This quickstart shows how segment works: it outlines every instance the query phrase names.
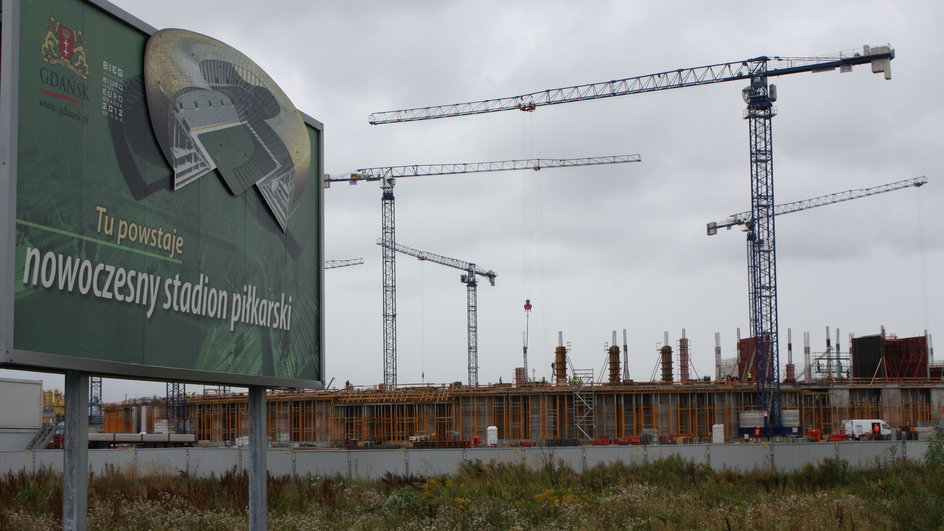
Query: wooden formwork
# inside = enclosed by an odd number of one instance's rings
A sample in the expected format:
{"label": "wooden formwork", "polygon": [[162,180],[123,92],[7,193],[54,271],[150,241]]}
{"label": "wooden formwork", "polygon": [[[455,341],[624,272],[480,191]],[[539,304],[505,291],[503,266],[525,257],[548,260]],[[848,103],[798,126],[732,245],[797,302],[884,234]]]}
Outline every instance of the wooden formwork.
{"label": "wooden formwork", "polygon": [[[484,440],[487,426],[496,426],[502,444],[578,439],[574,416],[575,390],[568,385],[533,384],[466,387],[429,386],[382,391],[371,389],[289,392],[272,392],[267,395],[267,431],[272,442],[329,446],[355,443],[405,444],[415,437],[469,440],[478,435]],[[592,438],[607,436],[612,439],[646,433],[690,436],[696,440],[710,439],[713,425],[722,424],[727,438],[736,437],[739,412],[754,409],[756,390],[751,384],[724,382],[696,382],[680,384],[600,384],[593,386]],[[903,382],[819,382],[814,385],[799,384],[782,387],[783,409],[798,409],[802,431],[814,428],[825,434],[837,433],[842,420],[853,418],[882,418],[894,426],[927,426],[942,416],[942,403],[931,401],[931,389],[944,390],[938,381]],[[246,394],[200,394],[187,400],[187,416],[192,422],[198,440],[229,444],[248,433]],[[139,403],[106,405],[104,429],[110,432],[132,432],[135,424],[153,431],[154,419],[163,417],[163,401],[143,406]]]}

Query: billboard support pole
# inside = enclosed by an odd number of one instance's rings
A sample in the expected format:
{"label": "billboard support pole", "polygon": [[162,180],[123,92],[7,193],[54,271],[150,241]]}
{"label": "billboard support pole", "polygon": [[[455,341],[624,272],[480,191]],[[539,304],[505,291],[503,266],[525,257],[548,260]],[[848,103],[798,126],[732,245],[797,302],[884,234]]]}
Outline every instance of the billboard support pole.
{"label": "billboard support pole", "polygon": [[65,413],[63,465],[63,529],[70,531],[85,531],[87,527],[88,489],[89,472],[88,459],[88,421],[89,375],[73,370],[65,371]]}
{"label": "billboard support pole", "polygon": [[267,450],[265,412],[266,388],[261,386],[250,386],[248,390],[249,394],[248,414],[249,430],[249,461],[248,465],[249,487],[249,531],[264,531],[267,527],[267,473],[266,454]]}

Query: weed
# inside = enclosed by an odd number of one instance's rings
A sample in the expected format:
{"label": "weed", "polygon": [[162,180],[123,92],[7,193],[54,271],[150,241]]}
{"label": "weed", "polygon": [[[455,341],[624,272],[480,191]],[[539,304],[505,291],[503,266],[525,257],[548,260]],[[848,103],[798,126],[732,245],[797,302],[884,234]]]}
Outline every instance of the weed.
{"label": "weed", "polygon": [[[578,472],[551,457],[531,468],[519,462],[464,462],[454,474],[426,477],[389,474],[376,481],[349,481],[336,477],[273,477],[268,482],[269,523],[274,529],[367,529],[474,528],[501,529],[644,528],[773,529],[944,528],[944,443],[936,440],[921,463],[896,458],[871,469],[853,469],[843,460],[830,460],[789,473],[763,469],[747,472],[720,470],[675,457],[647,464],[606,464]],[[107,469],[90,479],[89,522],[91,529],[223,529],[246,528],[248,481],[247,473],[234,469],[214,478],[185,477],[178,474],[130,476],[117,469]],[[0,529],[56,529],[61,519],[61,475],[44,469],[36,474],[17,472],[0,476]]]}

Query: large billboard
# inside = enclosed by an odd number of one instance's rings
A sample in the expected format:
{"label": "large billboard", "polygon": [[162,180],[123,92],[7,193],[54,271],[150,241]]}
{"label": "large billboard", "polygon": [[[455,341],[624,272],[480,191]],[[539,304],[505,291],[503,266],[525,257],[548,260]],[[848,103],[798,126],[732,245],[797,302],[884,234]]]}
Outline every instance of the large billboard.
{"label": "large billboard", "polygon": [[155,30],[108,3],[73,0],[3,0],[2,81],[0,88],[0,202],[4,206],[0,239],[0,366],[54,370],[76,369],[106,375],[244,385],[319,387],[323,381],[322,132],[322,124],[298,112],[278,85],[246,55],[210,37],[183,30]]}

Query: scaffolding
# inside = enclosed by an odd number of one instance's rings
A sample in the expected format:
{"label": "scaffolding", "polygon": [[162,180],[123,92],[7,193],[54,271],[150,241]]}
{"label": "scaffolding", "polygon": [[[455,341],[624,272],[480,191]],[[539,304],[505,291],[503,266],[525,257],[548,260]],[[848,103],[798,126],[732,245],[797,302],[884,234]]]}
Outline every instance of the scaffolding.
{"label": "scaffolding", "polygon": [[[405,387],[389,390],[347,388],[327,391],[270,392],[267,398],[267,435],[274,445],[338,447],[406,446],[417,438],[468,441],[485,438],[486,426],[496,426],[500,444],[586,442],[605,436],[615,439],[633,435],[654,434],[669,441],[678,438],[708,441],[714,424],[723,424],[726,438],[737,437],[738,412],[756,409],[756,388],[748,382],[632,383],[593,382],[592,375],[575,371],[573,382],[562,385],[531,383],[522,385]],[[944,382],[926,379],[894,380],[852,379],[841,382],[783,385],[784,409],[798,409],[801,430],[818,429],[823,433],[837,433],[842,420],[851,418],[882,418],[893,426],[927,426],[944,416],[942,402],[935,400],[944,389]],[[246,393],[208,394],[189,397],[185,406],[198,440],[217,445],[230,445],[248,434],[247,399]],[[105,405],[105,432],[153,432],[156,418],[163,418],[163,400],[146,403],[138,401]]]}
{"label": "scaffolding", "polygon": [[574,369],[572,382],[573,388],[573,398],[571,403],[573,410],[571,416],[574,420],[574,439],[583,440],[594,439],[594,412],[595,400],[593,374],[593,369]]}

